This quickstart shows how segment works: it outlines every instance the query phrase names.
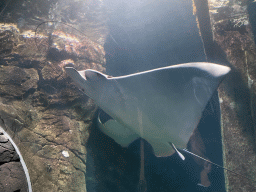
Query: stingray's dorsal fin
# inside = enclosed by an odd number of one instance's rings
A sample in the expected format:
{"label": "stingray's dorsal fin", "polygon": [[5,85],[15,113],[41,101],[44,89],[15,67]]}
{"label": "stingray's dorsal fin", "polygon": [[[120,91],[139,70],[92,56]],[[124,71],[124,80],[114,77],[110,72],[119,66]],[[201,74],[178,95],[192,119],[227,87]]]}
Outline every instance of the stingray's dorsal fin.
{"label": "stingray's dorsal fin", "polygon": [[[223,169],[232,173],[236,175],[240,176],[249,180],[253,182],[254,183],[256,183],[256,181],[244,175],[231,170],[215,163],[209,160],[202,157],[191,152],[186,149],[181,149],[183,150],[178,149],[174,150],[177,152],[181,159],[184,160],[179,154],[180,153],[182,153],[180,151],[184,152],[188,154],[203,160],[211,164]],[[256,189],[256,186],[252,185],[252,187]]]}

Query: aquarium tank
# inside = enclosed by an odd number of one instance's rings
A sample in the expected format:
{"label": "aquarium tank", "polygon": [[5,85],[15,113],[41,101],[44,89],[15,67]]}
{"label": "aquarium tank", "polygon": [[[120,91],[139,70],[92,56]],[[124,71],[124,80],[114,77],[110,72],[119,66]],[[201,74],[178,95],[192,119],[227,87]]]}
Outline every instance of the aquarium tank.
{"label": "aquarium tank", "polygon": [[35,0],[1,0],[0,5],[0,192],[173,192],[250,192],[256,190],[256,143],[255,136],[256,87],[254,83],[256,79],[256,2],[252,0],[158,0],[74,0],[55,0],[51,1]]}

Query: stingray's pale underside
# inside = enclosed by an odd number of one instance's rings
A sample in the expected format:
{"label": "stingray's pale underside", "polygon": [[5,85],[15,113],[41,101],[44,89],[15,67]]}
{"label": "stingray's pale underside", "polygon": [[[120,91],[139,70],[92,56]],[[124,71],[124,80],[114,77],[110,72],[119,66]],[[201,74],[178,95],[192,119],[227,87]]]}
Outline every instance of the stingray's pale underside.
{"label": "stingray's pale underside", "polygon": [[211,63],[188,63],[178,65],[170,66],[119,77],[110,77],[97,71],[91,70],[77,71],[72,67],[65,67],[67,73],[84,93],[95,101],[101,109],[114,119],[104,122],[99,118],[100,127],[103,132],[112,138],[123,147],[127,146],[138,137],[141,137],[148,141],[152,146],[156,156],[169,156],[175,151],[170,143],[172,143],[178,148],[185,148],[188,141],[193,131],[197,127],[203,111],[207,103],[218,86],[226,74],[230,71],[229,67]]}

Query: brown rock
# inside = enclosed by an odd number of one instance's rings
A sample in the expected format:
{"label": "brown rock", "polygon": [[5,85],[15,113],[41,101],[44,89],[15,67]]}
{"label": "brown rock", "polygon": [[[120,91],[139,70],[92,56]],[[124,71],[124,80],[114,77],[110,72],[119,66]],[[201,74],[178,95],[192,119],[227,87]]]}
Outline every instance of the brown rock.
{"label": "brown rock", "polygon": [[4,143],[0,143],[0,164],[2,163],[6,163],[11,161],[15,161],[19,160],[19,157],[17,153],[12,145],[10,141]]}
{"label": "brown rock", "polygon": [[7,150],[1,146],[0,147],[0,163],[3,163],[10,162],[13,157],[13,152],[9,150]]}
{"label": "brown rock", "polygon": [[5,143],[9,141],[9,140],[5,135],[1,135],[0,133],[0,143]]}
{"label": "brown rock", "polygon": [[26,177],[23,170],[22,166],[20,162],[9,162],[11,163],[6,163],[0,166],[0,191],[3,192],[15,192],[13,191],[27,192],[27,186]]}
{"label": "brown rock", "polygon": [[12,146],[11,142],[6,142],[8,143],[0,143],[0,147],[1,147],[7,150],[11,151],[15,151],[14,147]]}
{"label": "brown rock", "polygon": [[[65,61],[68,60],[81,69],[91,68],[103,71],[105,62],[103,46],[86,38],[82,41],[73,36],[66,35],[61,29],[54,30],[52,36],[48,35],[49,30],[38,30],[36,44],[33,29],[21,30],[15,24],[2,24],[0,27],[1,38],[7,39],[3,45],[0,45],[0,55],[3,57],[0,68],[0,126],[7,132],[17,145],[27,166],[30,177],[33,192],[48,192],[52,191],[71,192],[86,192],[86,145],[89,135],[89,128],[92,124],[92,120],[97,109],[93,101],[82,94],[66,75],[64,68]],[[11,170],[7,170],[7,163],[6,168],[0,169],[0,191],[14,191],[22,188],[11,183],[21,183],[12,178],[12,169],[16,169],[14,164],[8,165]],[[4,154],[3,161],[18,160],[19,158],[13,150],[6,150],[8,142],[4,143],[0,143],[0,152]],[[6,179],[2,180],[1,175],[7,175]],[[26,184],[26,180],[22,181]]]}
{"label": "brown rock", "polygon": [[237,173],[244,175],[243,178],[229,172],[225,172],[226,186],[226,191],[255,191],[255,185],[253,181],[255,180],[256,161],[255,150],[255,101],[255,85],[256,75],[255,71],[256,51],[252,36],[251,26],[249,25],[248,14],[245,6],[235,1],[229,1],[229,3],[220,7],[216,6],[216,14],[213,14],[212,19],[212,26],[214,30],[214,38],[219,47],[225,54],[232,70],[229,76],[221,85],[219,89],[220,105],[222,114],[221,118],[222,122],[222,137],[223,151],[224,167],[233,170]]}
{"label": "brown rock", "polygon": [[0,69],[0,95],[7,96],[17,97],[21,97],[24,94],[30,89],[35,88],[33,89],[37,88],[37,82],[39,78],[39,77],[36,70],[34,69],[25,69],[14,66],[2,66]]}
{"label": "brown rock", "polygon": [[0,103],[0,118],[2,119],[2,123],[0,120],[0,125],[8,127],[14,132],[21,130],[24,125],[25,119],[24,120],[24,115],[22,115],[22,111],[19,111],[15,108],[10,105],[7,105]]}

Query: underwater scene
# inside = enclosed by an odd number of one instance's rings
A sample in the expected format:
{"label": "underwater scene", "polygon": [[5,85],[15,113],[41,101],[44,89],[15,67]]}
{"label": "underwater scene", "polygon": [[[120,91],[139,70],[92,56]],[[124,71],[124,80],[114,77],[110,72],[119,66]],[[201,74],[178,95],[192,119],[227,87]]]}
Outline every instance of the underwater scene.
{"label": "underwater scene", "polygon": [[1,0],[0,5],[0,192],[251,192],[256,191],[256,114],[256,46],[256,1],[252,0],[75,0]]}

